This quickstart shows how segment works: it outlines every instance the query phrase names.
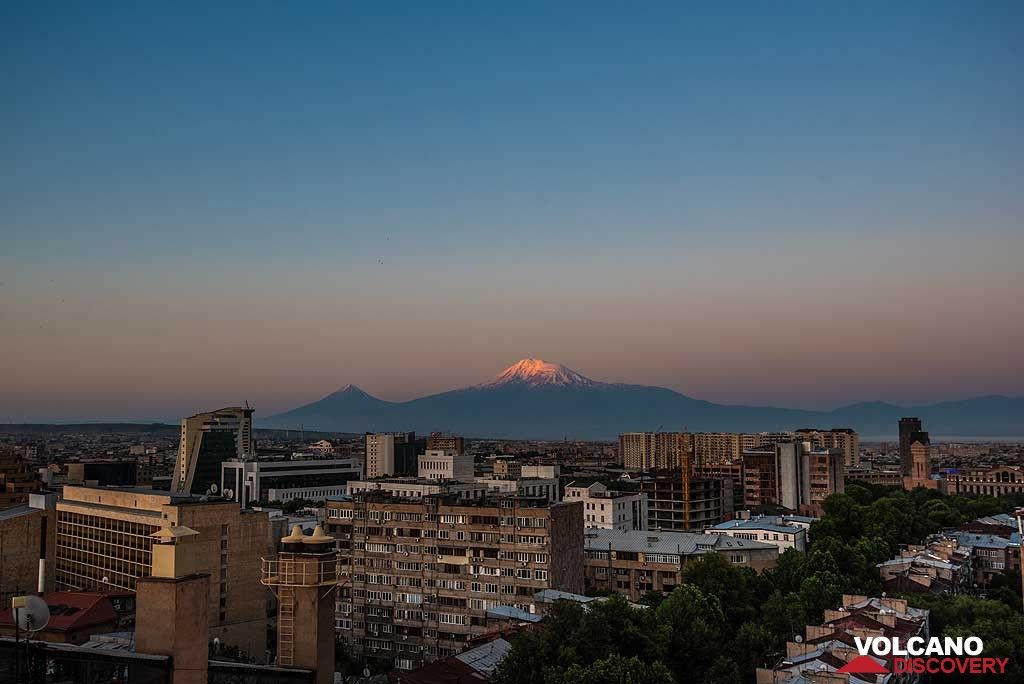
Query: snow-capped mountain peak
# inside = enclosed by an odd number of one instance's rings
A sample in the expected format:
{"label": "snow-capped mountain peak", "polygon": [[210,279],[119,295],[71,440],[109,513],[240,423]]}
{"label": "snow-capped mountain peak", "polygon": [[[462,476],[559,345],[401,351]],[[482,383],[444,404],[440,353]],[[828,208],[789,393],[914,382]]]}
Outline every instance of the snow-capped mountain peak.
{"label": "snow-capped mountain peak", "polygon": [[482,387],[495,387],[516,384],[534,387],[552,386],[592,387],[600,384],[562,365],[548,362],[541,359],[529,358],[521,360],[505,369],[489,382],[483,384]]}

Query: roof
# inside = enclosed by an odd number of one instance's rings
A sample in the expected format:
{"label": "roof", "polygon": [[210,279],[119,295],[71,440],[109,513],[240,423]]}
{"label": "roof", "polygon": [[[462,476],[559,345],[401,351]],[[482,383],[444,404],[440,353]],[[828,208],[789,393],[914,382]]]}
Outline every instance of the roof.
{"label": "roof", "polygon": [[[46,630],[66,632],[80,630],[97,624],[116,623],[118,616],[109,598],[102,593],[78,592],[49,592],[42,595],[50,610],[50,618]],[[0,611],[0,626],[14,626],[11,609]]]}
{"label": "roof", "polygon": [[484,672],[490,675],[495,671],[500,663],[507,655],[511,648],[511,643],[501,638],[468,650],[454,657],[479,672]]}
{"label": "roof", "polygon": [[486,610],[487,617],[492,617],[515,620],[526,622],[537,622],[541,621],[542,617],[513,606],[502,605],[498,605]]}
{"label": "roof", "polygon": [[565,600],[580,603],[587,603],[596,599],[593,597],[552,589],[544,589],[534,594],[534,600],[543,603],[547,603],[561,600]]}
{"label": "roof", "polygon": [[797,534],[801,532],[805,532],[804,528],[794,524],[787,524],[782,520],[780,516],[764,516],[748,519],[741,519],[726,521],[713,526],[708,529],[713,530],[747,529],[754,530],[764,530],[781,533],[790,534]]}
{"label": "roof", "polygon": [[511,643],[502,638],[498,638],[489,642],[467,650],[460,654],[430,663],[411,671],[396,671],[392,673],[391,681],[399,681],[403,684],[476,684],[489,680],[501,662],[511,649]]}
{"label": "roof", "polygon": [[[955,531],[944,533],[944,536],[954,539],[962,546],[991,548],[1002,549],[1015,545],[1011,539],[1007,539],[993,534],[981,534],[969,532]],[[1016,544],[1019,545],[1019,538]]]}
{"label": "roof", "polygon": [[6,520],[29,515],[35,512],[38,512],[38,509],[33,509],[27,504],[23,504],[0,510],[0,520]]}
{"label": "roof", "polygon": [[610,549],[616,551],[684,555],[692,555],[721,550],[742,550],[779,549],[774,545],[757,541],[735,538],[724,535],[680,532],[631,530],[627,531],[596,529],[588,529],[585,533],[585,550],[605,550]]}

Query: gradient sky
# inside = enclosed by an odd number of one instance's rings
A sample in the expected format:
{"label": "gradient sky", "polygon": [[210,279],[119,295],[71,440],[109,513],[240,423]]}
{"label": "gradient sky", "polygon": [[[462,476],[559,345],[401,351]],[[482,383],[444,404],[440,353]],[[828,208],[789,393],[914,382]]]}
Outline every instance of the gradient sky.
{"label": "gradient sky", "polygon": [[1024,390],[1024,2],[918,2],[586,3],[257,3],[1,3],[0,13],[0,422],[84,418],[169,418],[248,399],[263,415],[315,399],[351,382],[382,398],[401,399],[483,381],[523,356],[559,361],[595,379],[664,385],[707,400],[822,408],[859,400],[918,402]]}

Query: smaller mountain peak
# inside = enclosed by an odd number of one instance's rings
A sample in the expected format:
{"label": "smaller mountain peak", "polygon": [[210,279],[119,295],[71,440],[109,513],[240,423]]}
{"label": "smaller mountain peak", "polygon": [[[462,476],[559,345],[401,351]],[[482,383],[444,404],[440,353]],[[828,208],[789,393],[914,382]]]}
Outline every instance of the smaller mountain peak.
{"label": "smaller mountain peak", "polygon": [[532,386],[566,386],[591,387],[600,384],[560,364],[548,362],[538,358],[525,358],[507,367],[490,382],[482,386],[491,387],[513,384]]}
{"label": "smaller mountain peak", "polygon": [[335,392],[334,395],[340,395],[360,397],[367,397],[371,396],[354,384],[348,384]]}

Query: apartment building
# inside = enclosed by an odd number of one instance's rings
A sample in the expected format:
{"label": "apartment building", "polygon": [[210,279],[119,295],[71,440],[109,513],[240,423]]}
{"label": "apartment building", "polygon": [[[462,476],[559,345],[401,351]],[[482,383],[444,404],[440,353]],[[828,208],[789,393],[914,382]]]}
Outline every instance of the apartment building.
{"label": "apartment building", "polygon": [[188,542],[196,571],[210,574],[209,613],[210,639],[217,637],[224,646],[235,646],[261,663],[265,657],[266,639],[266,591],[260,584],[260,558],[268,553],[268,517],[266,513],[241,510],[236,502],[130,487],[91,487],[65,486],[62,499],[56,505],[56,590],[61,591],[135,591],[138,579],[151,576],[153,536],[162,529],[195,531],[199,534]]}
{"label": "apartment building", "polygon": [[619,435],[619,461],[627,470],[640,470],[680,468],[691,463],[693,445],[690,433],[668,432],[631,432]]}
{"label": "apartment building", "polygon": [[340,547],[337,629],[349,640],[355,655],[407,670],[462,651],[470,640],[487,630],[488,611],[505,605],[529,612],[534,594],[547,588],[577,593],[583,592],[582,506],[579,502],[550,504],[542,500],[508,496],[467,502],[440,495],[411,500],[377,492],[327,504],[327,527]]}
{"label": "apartment building", "polygon": [[832,493],[843,493],[845,470],[842,451],[835,449],[816,449],[808,442],[789,442],[746,450],[743,455],[744,505],[749,508],[776,506],[813,515],[820,514],[823,501]]}
{"label": "apartment building", "polygon": [[564,501],[579,501],[583,503],[584,511],[584,527],[590,529],[608,529],[623,532],[634,530],[648,530],[648,514],[647,494],[615,491],[599,482],[574,482],[566,484]]}
{"label": "apartment building", "polygon": [[454,451],[461,454],[465,451],[465,442],[462,436],[447,434],[439,432],[432,432],[427,439],[426,449],[431,450]]}
{"label": "apartment building", "polygon": [[23,457],[15,448],[8,445],[0,445],[0,509],[27,503],[29,499],[29,495],[40,490],[40,482],[38,477],[30,470]]}
{"label": "apartment building", "polygon": [[775,566],[780,550],[771,544],[721,535],[658,531],[627,531],[591,529],[586,531],[584,544],[585,552],[586,584],[588,590],[609,590],[622,594],[632,601],[638,601],[649,591],[670,592],[682,582],[682,572],[688,563],[710,552],[718,552],[729,562],[761,571]]}
{"label": "apartment building", "polygon": [[414,432],[397,432],[393,433],[365,433],[364,473],[366,478],[409,476],[416,476],[418,467],[417,458],[419,451]]}
{"label": "apartment building", "polygon": [[859,450],[859,436],[857,432],[848,428],[833,428],[829,430],[821,430],[810,428],[796,430],[793,436],[796,440],[810,442],[812,446],[820,450],[831,449],[837,449],[841,452],[845,468],[859,468],[861,462]]}

